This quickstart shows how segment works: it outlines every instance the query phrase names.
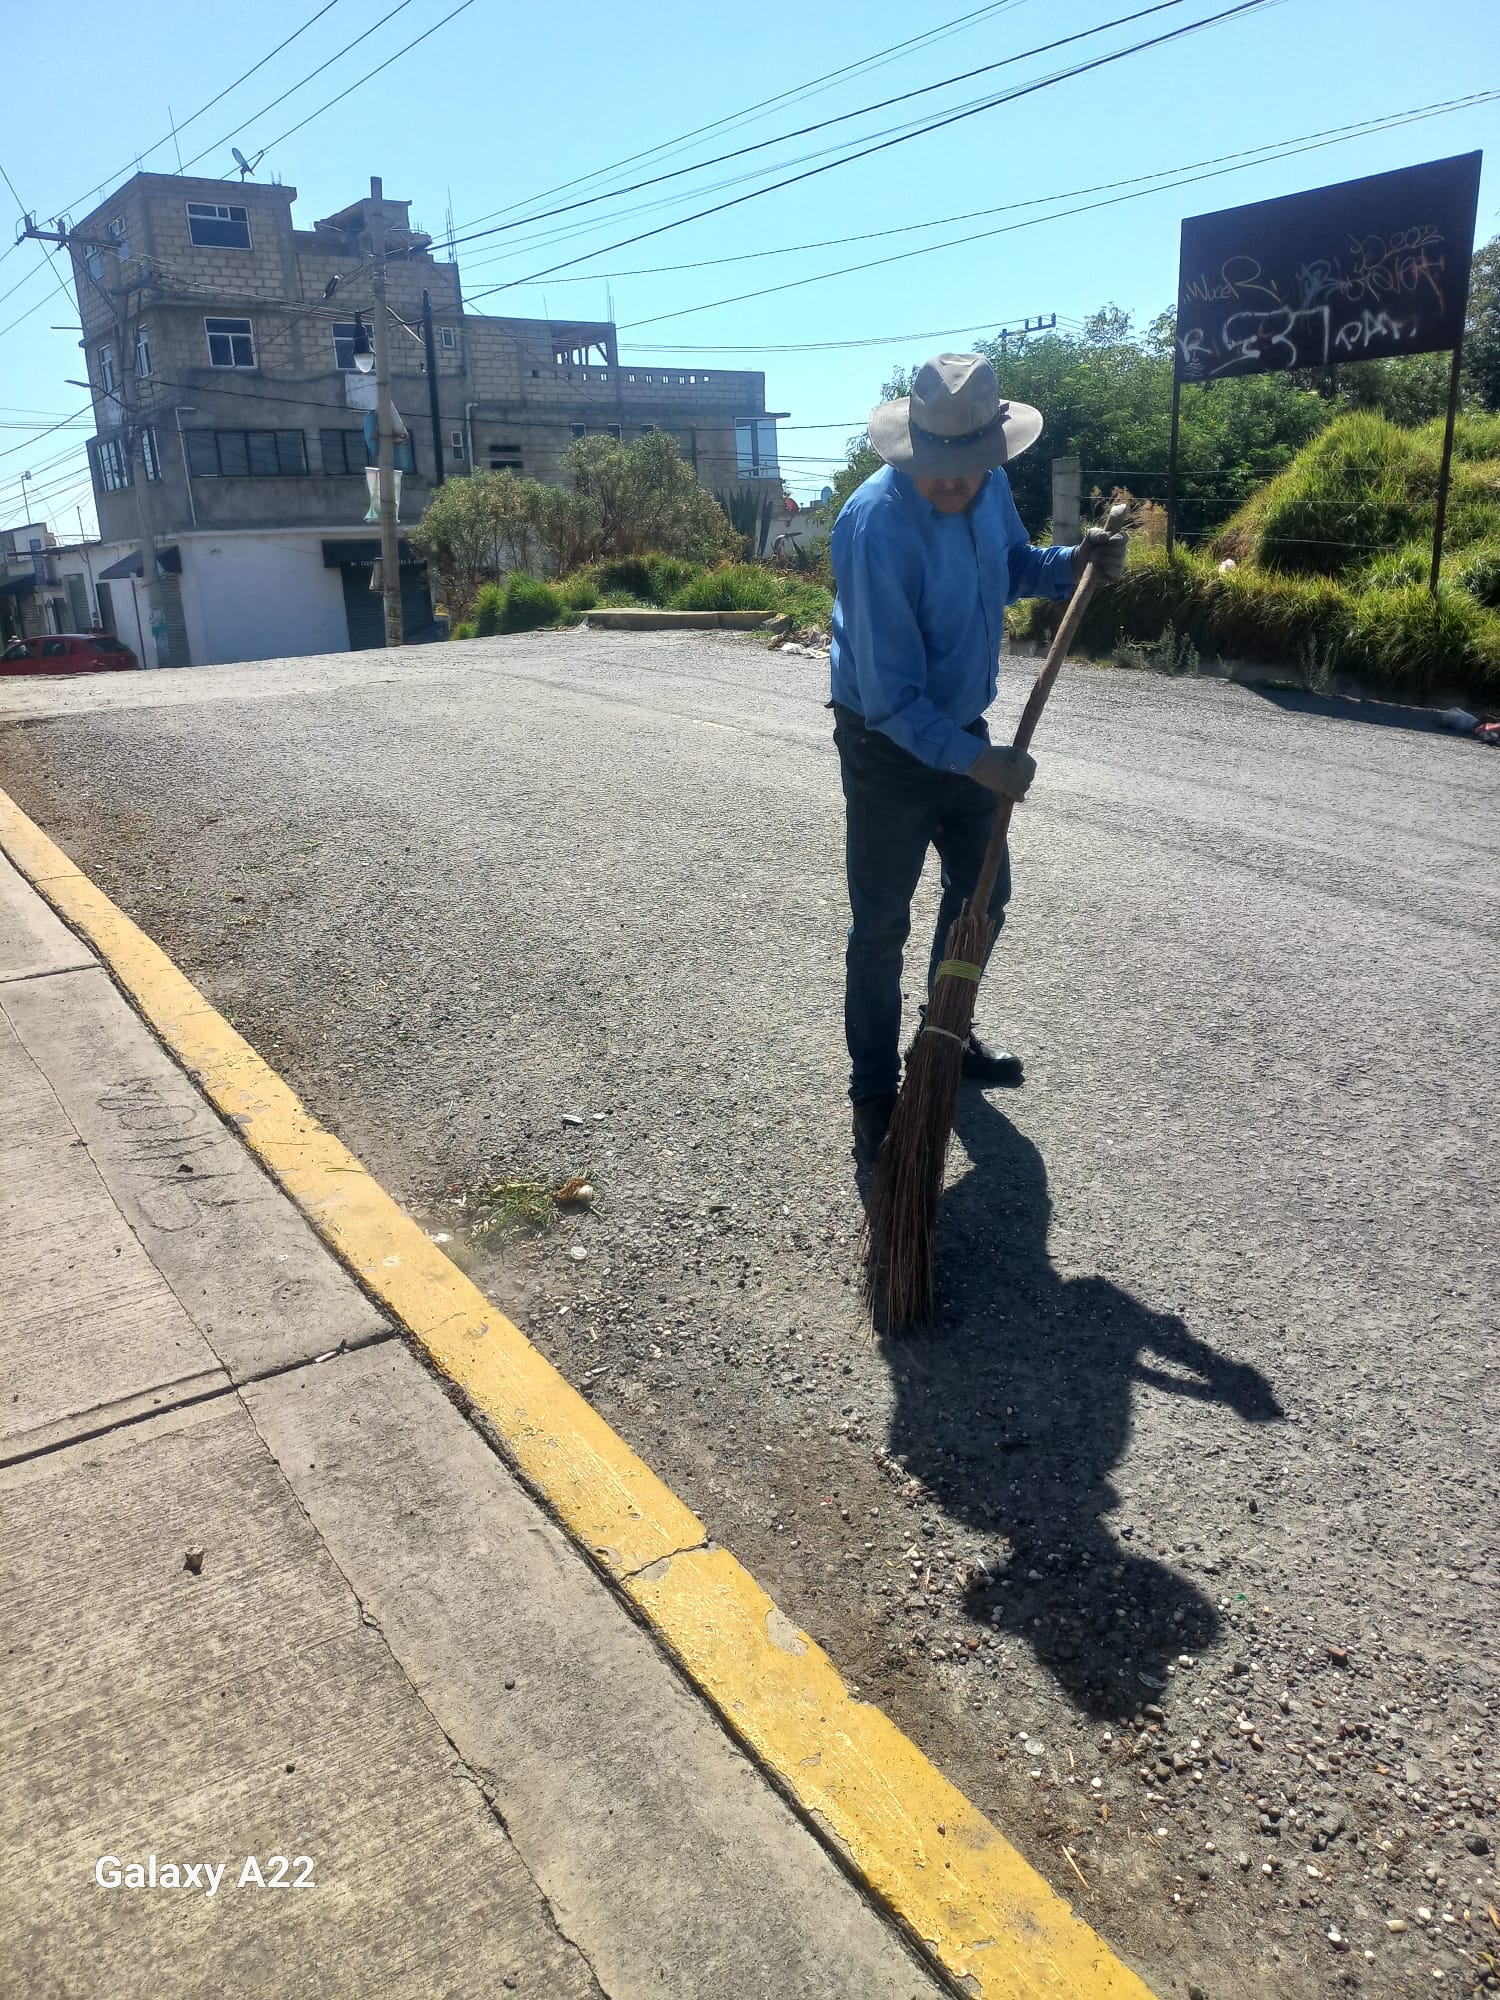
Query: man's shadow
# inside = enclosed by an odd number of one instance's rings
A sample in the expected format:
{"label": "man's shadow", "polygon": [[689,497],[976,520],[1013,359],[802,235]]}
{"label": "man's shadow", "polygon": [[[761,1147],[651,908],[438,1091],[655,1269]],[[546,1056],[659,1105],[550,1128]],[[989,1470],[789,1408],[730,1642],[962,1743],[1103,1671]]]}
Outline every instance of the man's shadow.
{"label": "man's shadow", "polygon": [[[1209,1648],[1221,1624],[1213,1604],[1187,1579],[1112,1533],[1103,1517],[1118,1501],[1110,1476],[1129,1445],[1133,1389],[1145,1383],[1197,1402],[1223,1404],[1248,1423],[1271,1423],[1283,1414],[1265,1377],[1248,1365],[1230,1362],[1190,1334],[1179,1317],[1153,1312],[1105,1278],[1065,1280],[1052,1269],[1046,1249],[1051,1206],[1041,1154],[982,1094],[964,1089],[956,1129],[972,1169],[945,1194],[939,1227],[937,1311],[931,1330],[881,1341],[896,1392],[889,1447],[944,1512],[1002,1545],[1000,1567],[969,1585],[966,1607],[974,1618],[1022,1638],[1082,1710],[1114,1719],[1132,1715],[1166,1683],[1168,1662]],[[1182,1478],[1192,1479],[1193,1447],[1184,1444]]]}

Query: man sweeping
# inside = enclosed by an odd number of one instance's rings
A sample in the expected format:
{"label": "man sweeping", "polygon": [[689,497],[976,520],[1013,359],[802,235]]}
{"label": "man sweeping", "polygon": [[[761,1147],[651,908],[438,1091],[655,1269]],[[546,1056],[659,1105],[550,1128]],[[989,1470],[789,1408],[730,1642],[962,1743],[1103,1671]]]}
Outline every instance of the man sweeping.
{"label": "man sweeping", "polygon": [[[984,713],[995,697],[1004,607],[1026,596],[1065,600],[1091,560],[1102,580],[1115,581],[1124,571],[1127,536],[1095,528],[1075,547],[1034,547],[1020,522],[1003,466],[1038,440],[1044,418],[1030,406],[1001,400],[994,370],[983,356],[943,354],[923,363],[907,396],[872,411],[868,436],[885,463],[847,501],[832,532],[832,557],[837,587],[831,650],[832,703],[846,805],[846,857],[851,916],[846,962],[845,1020],[856,1151],[872,1158],[889,1125],[900,1081],[901,975],[912,900],[930,846],[941,858],[942,896],[924,990],[929,994],[950,926],[974,887],[999,798],[1023,799],[1036,768],[1027,752],[990,744]],[[1023,1072],[1019,1058],[975,1034],[964,1052],[963,1075],[984,1085],[1019,1085]],[[998,927],[1011,890],[1008,855],[989,908]]]}

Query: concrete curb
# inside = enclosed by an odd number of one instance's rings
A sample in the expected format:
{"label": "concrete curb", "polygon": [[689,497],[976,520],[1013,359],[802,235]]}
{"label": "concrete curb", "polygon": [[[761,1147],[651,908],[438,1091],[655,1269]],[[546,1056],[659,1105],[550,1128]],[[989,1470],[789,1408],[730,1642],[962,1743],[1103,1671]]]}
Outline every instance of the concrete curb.
{"label": "concrete curb", "polygon": [[725,630],[782,632],[789,628],[790,621],[785,615],[764,611],[709,611],[675,610],[645,607],[606,607],[588,611],[582,623],[590,629],[640,631],[721,629]]}
{"label": "concrete curb", "polygon": [[833,1849],[962,1992],[986,2000],[1152,2000],[1148,1990],[977,1810],[876,1707],[853,1698],[826,1654],[785,1616],[733,1556],[711,1543],[704,1525],[433,1243],[170,961],[2,791],[0,795],[0,848],[60,916],[93,947],[139,1012],[356,1278],[494,1427],[512,1464],[632,1605],[732,1732]]}

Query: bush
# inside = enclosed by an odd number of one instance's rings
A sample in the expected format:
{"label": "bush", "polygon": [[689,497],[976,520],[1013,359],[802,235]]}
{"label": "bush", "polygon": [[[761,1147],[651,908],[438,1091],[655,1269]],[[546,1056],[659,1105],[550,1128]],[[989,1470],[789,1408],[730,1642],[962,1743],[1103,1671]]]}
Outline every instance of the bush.
{"label": "bush", "polygon": [[604,561],[595,565],[592,574],[599,590],[607,595],[624,593],[626,600],[663,606],[699,572],[695,564],[680,558],[659,553],[646,554]]}
{"label": "bush", "polygon": [[473,625],[475,636],[487,637],[495,635],[500,631],[505,602],[505,585],[491,582],[480,589],[475,597]]}
{"label": "bush", "polygon": [[464,621],[450,626],[448,634],[450,640],[470,639],[477,636],[477,629],[474,621]]}
{"label": "bush", "polygon": [[[1096,595],[1084,619],[1080,643],[1100,657],[1122,655],[1134,665],[1141,651],[1156,651],[1169,629],[1179,662],[1186,646],[1294,672],[1306,684],[1324,685],[1335,671],[1387,693],[1420,699],[1451,691],[1493,701],[1500,697],[1500,616],[1451,582],[1444,582],[1434,600],[1424,582],[1393,588],[1366,588],[1322,578],[1292,577],[1243,567],[1223,577],[1210,559],[1188,555],[1169,564],[1162,555],[1150,554],[1132,563],[1121,583]],[[1016,622],[1021,637],[1043,636],[1050,607],[1030,606]]]}
{"label": "bush", "polygon": [[1492,610],[1500,610],[1500,540],[1482,545],[1466,555],[1454,566],[1455,580],[1480,605]]}
{"label": "bush", "polygon": [[746,611],[754,610],[785,614],[798,628],[827,630],[832,614],[832,594],[819,585],[786,573],[751,564],[729,564],[699,573],[669,599],[672,608],[691,610]]}
{"label": "bush", "polygon": [[556,623],[565,609],[564,599],[557,587],[524,572],[516,572],[508,578],[503,588],[503,601],[497,630],[502,633],[513,633],[531,630]]}

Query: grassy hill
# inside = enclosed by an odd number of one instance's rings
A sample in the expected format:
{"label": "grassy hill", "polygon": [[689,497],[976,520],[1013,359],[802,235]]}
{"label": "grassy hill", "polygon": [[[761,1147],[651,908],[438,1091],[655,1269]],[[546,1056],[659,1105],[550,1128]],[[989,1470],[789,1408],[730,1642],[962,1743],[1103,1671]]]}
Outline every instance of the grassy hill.
{"label": "grassy hill", "polygon": [[1167,562],[1163,547],[1140,537],[1125,581],[1097,597],[1084,625],[1084,643],[1094,649],[1158,647],[1164,664],[1190,667],[1194,654],[1277,665],[1313,685],[1341,675],[1393,696],[1500,705],[1500,415],[1461,417],[1457,425],[1440,584],[1435,598],[1427,587],[1442,441],[1441,423],[1405,430],[1370,412],[1355,412],[1332,422],[1232,517],[1207,550]]}

